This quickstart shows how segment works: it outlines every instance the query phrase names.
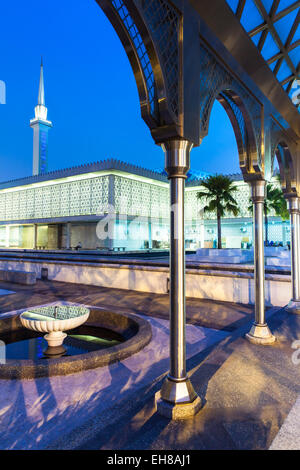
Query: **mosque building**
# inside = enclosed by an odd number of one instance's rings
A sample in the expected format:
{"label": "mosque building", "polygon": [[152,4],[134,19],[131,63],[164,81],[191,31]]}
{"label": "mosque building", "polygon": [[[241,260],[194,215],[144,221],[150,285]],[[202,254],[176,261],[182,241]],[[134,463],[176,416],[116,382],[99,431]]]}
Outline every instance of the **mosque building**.
{"label": "mosque building", "polygon": [[[33,175],[19,179],[0,183],[0,247],[22,249],[73,249],[80,246],[88,250],[117,250],[121,251],[169,249],[169,183],[164,171],[146,169],[113,159],[56,171],[48,172],[48,133],[53,123],[47,119],[47,109],[45,102],[43,66],[41,63],[38,103],[35,109],[35,117],[29,122],[33,130]],[[204,203],[196,198],[201,186],[201,181],[209,175],[207,172],[190,171],[186,184],[185,211],[186,225],[186,248],[194,250],[200,247],[212,247],[216,246],[217,232],[216,216],[203,213]],[[239,217],[225,216],[222,221],[222,246],[229,248],[251,247],[253,241],[252,230],[252,215],[249,211],[250,190],[240,174],[231,175],[238,189],[235,195],[240,211]],[[290,229],[289,222],[284,222],[272,212],[269,217],[269,240],[285,245],[290,239]]]}

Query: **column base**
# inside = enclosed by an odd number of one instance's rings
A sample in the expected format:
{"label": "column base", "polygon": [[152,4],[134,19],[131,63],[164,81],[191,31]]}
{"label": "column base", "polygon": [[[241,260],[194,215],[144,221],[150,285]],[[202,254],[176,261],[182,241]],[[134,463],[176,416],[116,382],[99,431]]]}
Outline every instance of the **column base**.
{"label": "column base", "polygon": [[290,301],[285,309],[287,311],[290,313],[296,314],[300,314],[300,300],[290,300]]}
{"label": "column base", "polygon": [[164,382],[161,391],[156,393],[155,398],[157,412],[163,416],[176,420],[177,419],[186,419],[191,417],[198,413],[202,406],[201,398],[196,393],[189,379],[177,380],[169,376]]}
{"label": "column base", "polygon": [[276,340],[276,338],[271,332],[267,324],[261,325],[254,323],[249,333],[246,334],[246,339],[250,342],[254,344],[267,345],[273,344]]}
{"label": "column base", "polygon": [[190,418],[194,416],[199,412],[202,407],[202,403],[199,396],[196,397],[193,402],[189,403],[181,404],[177,404],[171,403],[166,401],[161,398],[161,390],[155,394],[155,399],[156,409],[158,413],[162,416],[166,417],[173,420],[179,420],[186,419]]}

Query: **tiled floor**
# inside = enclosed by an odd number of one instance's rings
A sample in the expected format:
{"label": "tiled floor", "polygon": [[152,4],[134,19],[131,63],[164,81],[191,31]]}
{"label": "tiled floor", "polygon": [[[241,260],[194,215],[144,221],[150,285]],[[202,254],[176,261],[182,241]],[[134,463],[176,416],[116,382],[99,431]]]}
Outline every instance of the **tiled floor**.
{"label": "tiled floor", "polygon": [[287,417],[284,423],[279,432],[270,446],[270,450],[300,450],[300,394],[298,399]]}
{"label": "tiled floor", "polygon": [[[169,295],[143,293],[134,291],[91,286],[49,281],[37,281],[36,286],[22,286],[14,284],[0,283],[0,288],[15,290],[15,294],[5,297],[0,297],[0,314],[7,312],[58,300],[66,300],[81,303],[88,303],[92,305],[115,309],[135,313],[139,313],[168,320],[169,314]],[[244,305],[227,302],[203,300],[199,299],[187,299],[187,322],[200,326],[228,331],[233,331],[252,318],[254,310],[253,306]]]}
{"label": "tiled floor", "polygon": [[[160,377],[167,372],[169,364],[169,348],[168,344],[169,330],[169,322],[165,320],[146,317],[151,324],[153,336],[151,342],[140,352],[120,362],[93,370],[67,376],[44,378],[33,380],[12,381],[0,380],[0,449],[42,449],[50,445],[55,446],[54,442],[78,427],[83,425],[89,419],[102,418],[106,419],[112,407],[120,406],[122,408],[121,404],[139,395],[140,391],[152,384]],[[191,357],[226,337],[229,333],[188,324],[186,333],[187,341],[187,357]],[[78,438],[82,439],[84,433],[80,432]],[[74,447],[74,439],[71,439],[71,447]],[[68,443],[64,443],[64,447],[68,448]],[[91,438],[88,431],[86,438]]]}
{"label": "tiled floor", "polygon": [[[292,363],[291,356],[293,352],[291,345],[295,339],[300,337],[300,316],[287,314],[284,310],[271,316],[270,325],[277,338],[275,345],[267,347],[252,345],[242,337],[250,326],[246,325],[226,338],[210,351],[203,351],[188,360],[192,382],[204,405],[202,410],[193,419],[181,421],[171,421],[158,415],[155,411],[153,399],[153,390],[145,391],[145,395],[138,398],[137,402],[129,401],[123,411],[122,415],[94,432],[92,426],[86,425],[91,437],[87,440],[83,439],[79,448],[84,449],[163,449],[268,449],[279,431],[300,393],[300,366]],[[297,426],[297,434],[294,433],[294,443],[296,447],[299,434],[299,419],[293,419],[293,426]]]}
{"label": "tiled floor", "polygon": [[23,286],[1,285],[5,289],[15,289],[16,294],[0,297],[0,310],[3,315],[9,311],[61,300],[100,306],[119,311],[127,311],[146,316],[151,323],[154,333],[153,343],[132,357],[112,366],[65,377],[27,381],[0,381],[0,448],[47,448],[118,449],[268,449],[274,440],[300,393],[300,366],[292,362],[292,343],[300,338],[300,316],[274,309],[269,312],[269,324],[279,340],[272,346],[267,347],[251,345],[243,337],[251,326],[253,307],[194,299],[187,299],[188,367],[194,385],[204,404],[203,408],[195,418],[180,422],[172,422],[155,413],[153,396],[156,390],[160,389],[162,378],[168,367],[168,296],[138,293],[131,291],[39,281],[33,289]]}

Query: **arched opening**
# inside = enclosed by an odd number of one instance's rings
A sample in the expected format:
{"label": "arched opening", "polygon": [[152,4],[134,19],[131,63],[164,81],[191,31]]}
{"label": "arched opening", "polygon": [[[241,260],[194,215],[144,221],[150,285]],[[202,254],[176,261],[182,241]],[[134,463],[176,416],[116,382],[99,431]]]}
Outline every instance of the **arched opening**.
{"label": "arched opening", "polygon": [[[249,186],[244,180],[243,174],[248,174],[253,168],[253,155],[256,151],[256,142],[252,125],[251,119],[245,106],[238,94],[231,90],[227,89],[218,93],[208,112],[207,136],[203,140],[199,148],[192,151],[192,169],[191,174],[196,173],[193,169],[196,160],[201,162],[203,170],[208,168],[203,168],[207,159],[211,175],[220,174],[229,178],[237,191],[230,192],[239,209],[237,217],[235,212],[226,211],[218,228],[216,211],[207,211],[205,198],[197,202],[197,209],[201,219],[200,242],[200,248],[215,248],[220,245],[224,248],[249,248],[253,245],[252,220],[252,214],[249,208]],[[205,154],[208,146],[219,145],[218,152],[220,165],[214,165],[215,156]],[[221,229],[221,243],[216,240]],[[196,198],[199,188],[193,187]],[[187,198],[191,197],[188,192]],[[189,210],[189,203],[186,208]]]}
{"label": "arched opening", "polygon": [[272,156],[272,176],[277,166],[282,189],[286,193],[295,192],[296,188],[295,174],[293,161],[289,146],[282,138],[279,138],[274,152]]}
{"label": "arched opening", "polygon": [[[264,212],[265,221],[264,226],[264,232],[265,246],[272,247],[280,247],[286,249],[290,249],[290,244],[291,240],[290,233],[290,219],[287,202],[285,195],[291,194],[294,190],[294,174],[292,157],[288,146],[282,139],[278,139],[278,142],[271,156],[271,179],[267,182]],[[275,259],[270,259],[267,255],[272,254],[272,250],[268,249],[266,253],[266,263],[271,265],[279,261]],[[282,265],[285,263],[290,264],[289,256],[285,256],[281,261]]]}
{"label": "arched opening", "polygon": [[254,167],[259,159],[258,153],[260,152],[259,145],[256,141],[251,116],[247,109],[245,104],[238,94],[233,90],[227,89],[222,91],[218,94],[217,99],[220,102],[227,113],[232,125],[236,139],[238,149],[240,169],[244,175],[247,175],[254,170],[257,170]]}
{"label": "arched opening", "polygon": [[235,134],[229,117],[223,106],[216,99],[211,109],[208,133],[203,139],[200,146],[193,148],[191,155],[191,172],[197,171],[199,175],[207,173],[214,173],[218,172],[226,174],[234,174],[240,172],[238,149]]}

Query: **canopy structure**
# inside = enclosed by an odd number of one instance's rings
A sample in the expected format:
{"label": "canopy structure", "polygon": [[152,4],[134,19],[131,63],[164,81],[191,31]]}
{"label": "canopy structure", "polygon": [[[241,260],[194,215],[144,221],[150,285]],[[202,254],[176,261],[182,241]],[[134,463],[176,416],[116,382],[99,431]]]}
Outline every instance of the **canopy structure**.
{"label": "canopy structure", "polygon": [[246,338],[252,343],[268,345],[273,344],[275,339],[268,327],[265,315],[265,294],[263,216],[266,182],[273,174],[275,156],[278,161],[283,192],[288,201],[291,218],[292,286],[290,311],[300,311],[300,203],[300,116],[298,111],[300,90],[299,75],[299,15],[300,1],[280,0],[97,0],[114,27],[127,53],[138,87],[142,117],[148,125],[155,143],[162,146],[165,153],[165,169],[170,182],[170,246],[170,372],[157,399],[157,406],[161,413],[174,419],[194,415],[202,405],[186,373],[185,346],[185,261],[184,194],[185,183],[190,167],[190,154],[193,147],[200,145],[208,133],[211,111],[216,99],[223,106],[231,122],[237,142],[240,168],[244,179],[250,186],[253,205],[254,253],[255,321]]}
{"label": "canopy structure", "polygon": [[300,65],[300,30],[299,26],[300,14],[300,2],[289,0],[226,0],[242,26],[254,43],[262,56],[283,88],[292,100],[295,101],[296,106],[299,107],[299,101],[292,97],[297,86],[295,80],[299,79]]}

